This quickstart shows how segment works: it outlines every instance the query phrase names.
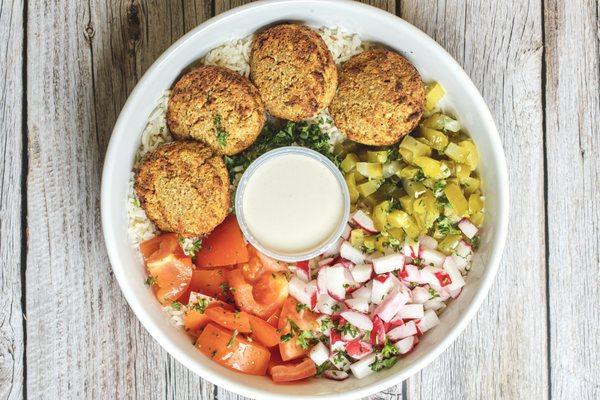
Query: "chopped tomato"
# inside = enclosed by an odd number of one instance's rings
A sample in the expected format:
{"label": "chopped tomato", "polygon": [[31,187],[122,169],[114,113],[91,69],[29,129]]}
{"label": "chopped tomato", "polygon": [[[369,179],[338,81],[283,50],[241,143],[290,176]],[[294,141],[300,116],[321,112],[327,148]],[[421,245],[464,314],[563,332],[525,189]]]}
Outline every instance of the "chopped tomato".
{"label": "chopped tomato", "polygon": [[294,323],[301,331],[313,331],[318,329],[317,315],[308,309],[302,309],[299,313],[296,308],[298,303],[293,297],[288,297],[282,308],[278,326],[281,335],[292,335],[290,338],[279,343],[279,349],[283,360],[288,361],[302,357],[308,353],[308,348],[304,349],[298,344],[295,333],[291,328]]}
{"label": "chopped tomato", "polygon": [[225,270],[221,268],[217,269],[196,269],[192,272],[192,276],[190,284],[190,290],[201,293],[205,295],[218,298],[222,300],[227,300],[226,288],[227,282],[225,276]]}
{"label": "chopped tomato", "polygon": [[266,321],[274,327],[277,329],[280,316],[280,314],[281,310],[276,310],[271,316],[270,315]]}
{"label": "chopped tomato", "polygon": [[247,249],[248,249],[249,258],[248,262],[241,264],[243,274],[247,281],[252,282],[256,281],[263,273],[282,272],[287,270],[287,265],[279,261],[273,259],[261,253],[248,243]]}
{"label": "chopped tomato", "polygon": [[158,300],[163,304],[169,304],[183,295],[186,291],[191,280],[192,272],[192,262],[190,257],[186,257],[180,247],[176,236],[171,234],[168,234],[159,236],[162,238],[157,249],[146,259],[146,265],[149,274],[152,279]]}
{"label": "chopped tomato", "polygon": [[236,330],[241,333],[250,333],[252,330],[250,324],[249,316],[246,312],[228,311],[222,307],[216,306],[206,309],[205,314],[209,319],[227,329]]}
{"label": "chopped tomato", "polygon": [[191,292],[189,306],[184,314],[183,318],[184,326],[187,332],[196,337],[210,320],[206,314],[206,309],[213,307],[218,306],[231,311],[235,310],[232,306],[228,304],[210,297]]}
{"label": "chopped tomato", "polygon": [[270,369],[270,373],[273,381],[277,383],[295,381],[305,379],[316,375],[317,371],[315,363],[310,358],[306,358],[301,362],[297,364],[288,364],[275,366]]}
{"label": "chopped tomato", "polygon": [[231,214],[206,237],[202,241],[202,247],[196,254],[195,263],[198,268],[206,268],[219,267],[233,265],[247,262],[249,257],[246,245],[236,219],[235,215]]}
{"label": "chopped tomato", "polygon": [[277,345],[280,341],[280,335],[277,331],[277,329],[267,322],[253,315],[249,315],[249,319],[252,330],[252,338],[257,340],[262,344],[268,347],[273,347]]}
{"label": "chopped tomato", "polygon": [[282,360],[280,355],[278,351],[275,351],[271,350],[271,356],[267,370],[267,373],[271,376],[273,367],[281,365],[285,365],[285,362]]}
{"label": "chopped tomato", "polygon": [[268,367],[271,355],[269,350],[255,342],[251,342],[232,332],[219,327],[213,323],[209,323],[199,336],[196,342],[196,346],[201,352],[221,365],[230,369],[244,373],[254,375],[265,375]]}
{"label": "chopped tomato", "polygon": [[147,261],[150,256],[158,250],[162,241],[168,236],[172,236],[176,238],[176,234],[163,234],[154,237],[141,243],[140,243],[139,247],[145,261]]}
{"label": "chopped tomato", "polygon": [[258,316],[264,319],[272,315],[275,311],[281,307],[288,295],[288,283],[286,277],[281,273],[275,273],[263,274],[256,282],[252,283],[246,281],[240,267],[236,269],[227,271],[226,276],[231,291],[238,307],[242,310]]}

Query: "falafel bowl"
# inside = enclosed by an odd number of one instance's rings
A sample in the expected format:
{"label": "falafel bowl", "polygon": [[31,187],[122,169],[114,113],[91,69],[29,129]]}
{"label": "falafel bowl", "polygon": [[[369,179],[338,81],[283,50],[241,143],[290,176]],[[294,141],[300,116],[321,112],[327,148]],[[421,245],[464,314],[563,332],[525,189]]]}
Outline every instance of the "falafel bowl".
{"label": "falafel bowl", "polygon": [[421,346],[436,347],[452,326],[444,322],[445,309],[457,320],[464,290],[471,301],[476,293],[468,288],[471,280],[479,281],[485,271],[478,249],[488,247],[497,215],[488,215],[489,193],[485,174],[480,173],[480,149],[449,99],[453,92],[429,73],[423,74],[407,54],[341,26],[292,21],[267,24],[245,35],[218,43],[188,64],[157,98],[143,128],[132,160],[124,206],[129,246],[140,261],[133,265],[163,318],[196,353],[195,358],[239,374],[266,377],[287,393],[290,384],[306,386],[319,379],[336,381],[342,391],[382,374],[386,379],[396,367],[412,363]]}

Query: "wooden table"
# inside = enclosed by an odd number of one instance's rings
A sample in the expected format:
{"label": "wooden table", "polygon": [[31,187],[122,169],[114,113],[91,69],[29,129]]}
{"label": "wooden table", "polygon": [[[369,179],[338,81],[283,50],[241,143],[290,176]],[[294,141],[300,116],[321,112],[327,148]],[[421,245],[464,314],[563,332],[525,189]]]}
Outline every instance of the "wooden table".
{"label": "wooden table", "polygon": [[[149,1],[0,0],[0,258],[0,397],[4,399],[122,399],[233,399],[239,397],[198,378],[173,359],[147,334],[128,307],[112,274],[102,237],[99,208],[99,188],[103,158],[114,122],[131,90],[146,69],[177,38],[210,17],[244,2],[221,0],[155,0]],[[485,1],[431,0],[372,0],[372,4],[395,13],[430,34],[458,60],[482,92],[498,124],[509,165],[511,200],[511,224],[503,262],[492,290],[474,320],[456,342],[430,366],[398,386],[372,397],[380,399],[546,399],[600,399],[600,258],[598,228],[600,224],[600,30],[598,1],[522,0]]]}

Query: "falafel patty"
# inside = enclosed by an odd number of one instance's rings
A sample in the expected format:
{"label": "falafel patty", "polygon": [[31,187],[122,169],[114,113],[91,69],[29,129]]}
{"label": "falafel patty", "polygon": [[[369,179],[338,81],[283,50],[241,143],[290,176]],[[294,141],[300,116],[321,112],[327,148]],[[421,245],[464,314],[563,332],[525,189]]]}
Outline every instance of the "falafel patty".
{"label": "falafel patty", "polygon": [[308,27],[297,24],[282,24],[268,28],[257,35],[252,43],[250,62],[250,73],[251,79],[257,87],[269,113],[276,117],[293,121],[297,121],[313,117],[329,105],[335,93],[337,85],[337,69],[330,52],[320,35]]}
{"label": "falafel patty", "polygon": [[411,63],[399,54],[385,49],[372,49],[354,56],[345,63],[341,70],[338,91],[331,104],[329,111],[337,127],[351,140],[367,145],[391,145],[413,130],[417,125],[422,115],[425,102],[425,89],[419,73]]}
{"label": "falafel patty", "polygon": [[147,156],[140,166],[135,177],[134,189],[140,200],[141,205],[148,217],[161,231],[177,233],[184,236],[199,236],[210,232],[224,220],[228,213],[230,202],[230,186],[228,172],[221,156],[215,155],[211,149],[200,142],[189,140],[182,140],[169,143],[161,146]]}
{"label": "falafel patty", "polygon": [[181,77],[174,87],[169,100],[166,119],[170,131],[178,138],[191,138],[202,141],[208,145],[216,152],[227,155],[237,154],[251,145],[259,135],[266,120],[265,107],[255,86],[245,77],[229,69],[222,67],[205,65],[193,69]]}

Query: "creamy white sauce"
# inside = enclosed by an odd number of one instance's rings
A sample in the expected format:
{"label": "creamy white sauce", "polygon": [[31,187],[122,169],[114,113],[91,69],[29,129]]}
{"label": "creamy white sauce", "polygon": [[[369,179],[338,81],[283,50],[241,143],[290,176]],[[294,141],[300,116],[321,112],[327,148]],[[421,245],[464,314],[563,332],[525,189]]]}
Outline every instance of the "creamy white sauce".
{"label": "creamy white sauce", "polygon": [[323,244],[334,234],[342,221],[344,210],[344,199],[342,189],[333,172],[320,162],[308,156],[297,154],[282,154],[262,163],[248,179],[243,196],[243,213],[248,230],[261,245],[270,250],[284,254],[297,254],[311,251]]}

